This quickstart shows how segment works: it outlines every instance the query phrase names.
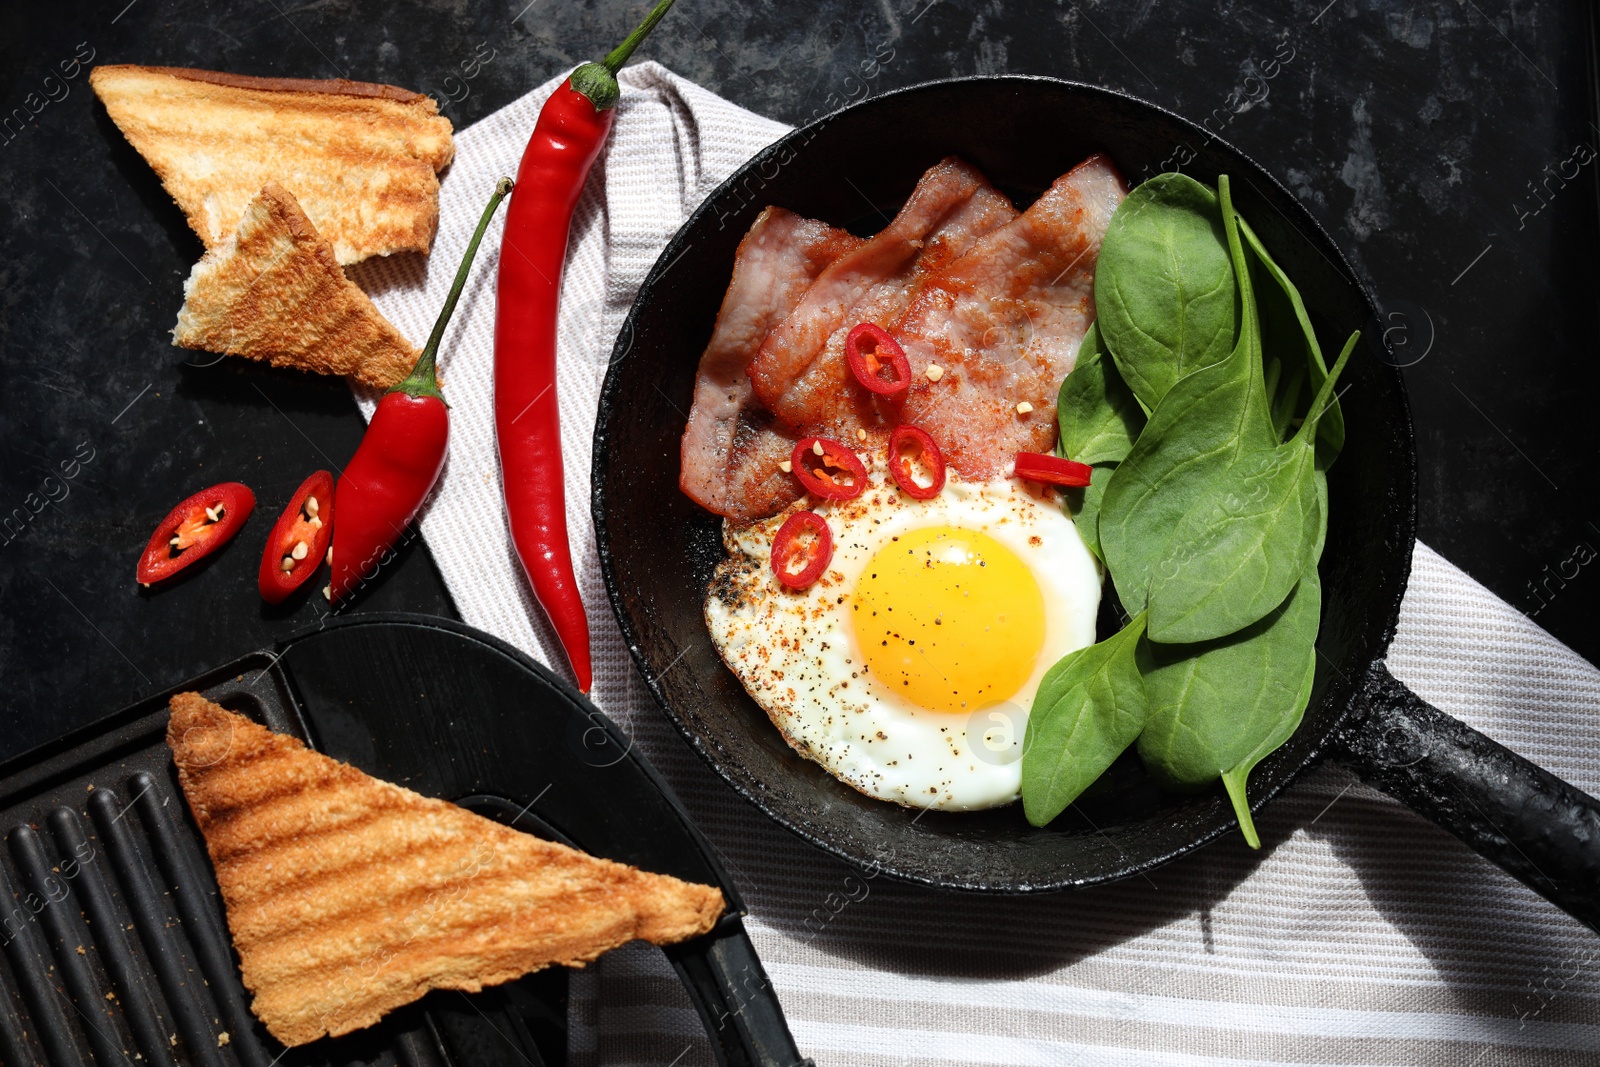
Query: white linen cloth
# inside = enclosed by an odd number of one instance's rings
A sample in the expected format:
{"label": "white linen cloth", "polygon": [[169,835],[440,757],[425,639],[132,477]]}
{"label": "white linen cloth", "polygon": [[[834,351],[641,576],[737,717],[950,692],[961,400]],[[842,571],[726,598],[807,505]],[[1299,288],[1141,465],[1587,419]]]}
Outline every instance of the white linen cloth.
{"label": "white linen cloth", "polygon": [[[626,68],[616,127],[578,205],[561,305],[559,393],[571,538],[594,636],[595,700],[667,777],[722,855],[753,909],[747,923],[803,1051],[822,1065],[982,1064],[1139,1065],[1334,1064],[1600,1064],[1600,939],[1447,835],[1334,766],[1316,769],[1259,817],[1264,849],[1252,853],[1236,834],[1147,877],[1075,894],[1019,899],[934,894],[855,874],[769,822],[716,778],[684,744],[637,680],[603,591],[589,510],[589,472],[596,401],[614,337],[643,277],[682,220],[715,185],[786,128],[740,109],[651,62]],[[1585,790],[1600,791],[1600,672],[1420,543],[1389,668],[1421,695]],[[492,303],[503,209],[483,246],[440,359],[453,414],[448,471],[420,527],[464,619],[564,671],[564,659],[520,572],[503,524],[491,405]],[[458,134],[458,156],[442,183],[440,232],[432,255],[366,263],[352,272],[388,318],[417,343],[426,337],[495,178],[514,174],[538,111],[558,78]],[[660,952],[634,945],[573,976],[571,1043],[574,1064],[708,1064],[713,1058],[692,1008]]]}

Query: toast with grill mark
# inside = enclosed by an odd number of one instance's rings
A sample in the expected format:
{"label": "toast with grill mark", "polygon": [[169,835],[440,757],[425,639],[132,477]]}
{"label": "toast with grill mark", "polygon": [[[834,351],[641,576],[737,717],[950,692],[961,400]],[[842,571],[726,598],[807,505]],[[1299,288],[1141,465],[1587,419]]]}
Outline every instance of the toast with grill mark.
{"label": "toast with grill mark", "polygon": [[103,64],[92,71],[89,82],[119,129],[153,168],[208,250],[226,242],[261,186],[275,180],[293,193],[343,264],[401,251],[428,252],[438,226],[438,174],[453,158],[452,126],[432,98],[393,86],[348,81],[262,78],[193,69]]}
{"label": "toast with grill mark", "polygon": [[172,334],[178,346],[240,356],[319,373],[345,375],[365,384],[387,389],[406,377],[420,353],[376,308],[366,294],[346,277],[332,250],[290,192],[271,182],[250,202],[233,238],[206,253],[185,282],[185,301]]}
{"label": "toast with grill mark", "polygon": [[168,735],[182,788],[212,858],[246,987],[254,994],[252,1009],[277,1039],[290,1047],[372,1025],[387,1012],[438,988],[475,991],[554,964],[578,966],[632,939],[669,944],[708,932],[726,906],[719,890],[599,858],[510,829],[451,804],[381,781],[189,692],[172,698]]}

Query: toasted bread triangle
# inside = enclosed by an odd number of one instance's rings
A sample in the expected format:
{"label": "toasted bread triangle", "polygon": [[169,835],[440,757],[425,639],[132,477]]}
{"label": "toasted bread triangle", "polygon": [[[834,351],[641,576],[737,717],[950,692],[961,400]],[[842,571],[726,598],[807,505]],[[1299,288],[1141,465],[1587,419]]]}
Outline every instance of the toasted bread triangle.
{"label": "toasted bread triangle", "polygon": [[234,232],[248,202],[267,181],[278,181],[296,195],[343,264],[400,251],[428,252],[438,224],[438,173],[453,157],[452,127],[431,98],[392,86],[345,81],[262,78],[180,68],[101,64],[91,72],[91,84],[120,130],[153,168],[208,249],[219,246]]}
{"label": "toasted bread triangle", "polygon": [[363,291],[346,278],[331,249],[289,192],[275,183],[268,183],[250,203],[232,240],[207,252],[185,282],[185,300],[172,336],[179,346],[242,356],[319,373],[347,375],[369,385],[387,389],[404,378],[417,360],[418,350],[379,312]]}
{"label": "toasted bread triangle", "polygon": [[212,858],[246,987],[254,994],[253,1010],[275,1037],[288,1047],[370,1026],[386,1013],[435,989],[478,990],[553,964],[580,965],[630,940],[673,943],[708,931],[726,906],[719,890],[598,858],[519,832],[455,806],[379,780],[216,705],[194,692],[172,698],[168,737],[184,792]]}

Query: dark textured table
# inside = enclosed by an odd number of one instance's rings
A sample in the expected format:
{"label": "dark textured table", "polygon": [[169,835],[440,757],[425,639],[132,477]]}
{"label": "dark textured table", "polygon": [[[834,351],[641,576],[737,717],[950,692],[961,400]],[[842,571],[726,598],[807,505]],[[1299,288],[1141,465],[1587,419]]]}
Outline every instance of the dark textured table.
{"label": "dark textured table", "polygon": [[[777,4],[684,0],[641,52],[753,110],[796,124],[871,93],[938,77],[1003,72],[1050,74],[1124,89],[1192,118],[1259,158],[1332,232],[1385,310],[1391,348],[1406,362],[1419,434],[1421,538],[1591,659],[1600,659],[1597,472],[1597,196],[1588,9],[1577,3],[1512,6],[1496,0],[1422,4],[1214,2],[972,5],[949,0]],[[198,0],[116,0],[77,5],[10,4],[0,16],[0,167],[8,209],[0,235],[0,333],[5,341],[0,436],[0,757],[9,756],[158,688],[316,622],[325,605],[315,593],[269,609],[254,594],[260,538],[306,472],[343,465],[363,428],[345,384],[175,350],[167,336],[200,245],[143,160],[124,141],[88,89],[87,67],[96,61],[198,66],[252,74],[384,81],[433,93],[459,129],[619,40],[644,10],[641,2],[427,0],[209,3]],[[133,564],[155,521],[184,494],[226,478],[253,486],[260,512],[237,542],[173,588],[144,592],[132,580]],[[454,611],[424,547],[414,542],[354,610]]]}

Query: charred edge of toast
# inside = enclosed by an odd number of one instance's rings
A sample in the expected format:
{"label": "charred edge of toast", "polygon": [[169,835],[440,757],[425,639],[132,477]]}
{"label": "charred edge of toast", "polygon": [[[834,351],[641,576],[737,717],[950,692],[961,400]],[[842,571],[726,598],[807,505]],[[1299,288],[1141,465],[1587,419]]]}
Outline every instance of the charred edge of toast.
{"label": "charred edge of toast", "polygon": [[[343,375],[370,386],[387,390],[405,377],[413,366],[420,351],[383,315],[358,286],[351,282],[339,264],[332,244],[322,236],[295,196],[276,181],[269,181],[248,204],[236,232],[213,246],[193,269],[185,285],[185,300],[172,334],[174,344],[182,348],[224,352],[313,373]],[[354,303],[356,315],[370,323],[378,341],[388,335],[394,342],[394,358],[363,358],[352,366],[342,366],[324,350],[320,358],[310,353],[290,355],[247,345],[213,347],[220,322],[233,312],[232,304],[239,294],[233,290],[218,298],[214,293],[203,314],[193,289],[202,278],[229,273],[254,253],[241,248],[245,228],[253,222],[265,233],[255,233],[253,242],[287,240],[292,249],[277,253],[257,277],[280,264],[297,263],[294,272],[301,275],[314,268],[332,281],[335,292],[328,298]],[[329,348],[336,353],[350,352],[354,344],[348,339]]]}
{"label": "charred edge of toast", "polygon": [[429,96],[389,84],[360,82],[344,79],[308,79],[263,77],[197,69],[129,64],[99,65],[95,71],[135,71],[168,76],[226,87],[258,91],[339,95],[388,100],[404,104],[411,104],[427,101],[437,110],[437,103]]}
{"label": "charred edge of toast", "polygon": [[[304,245],[327,268],[345,277],[330,242],[322,237],[296,197],[276,181],[268,181],[254,199],[261,201],[271,217],[286,228],[292,241],[298,245]],[[251,205],[246,203],[246,216],[250,213]]]}

